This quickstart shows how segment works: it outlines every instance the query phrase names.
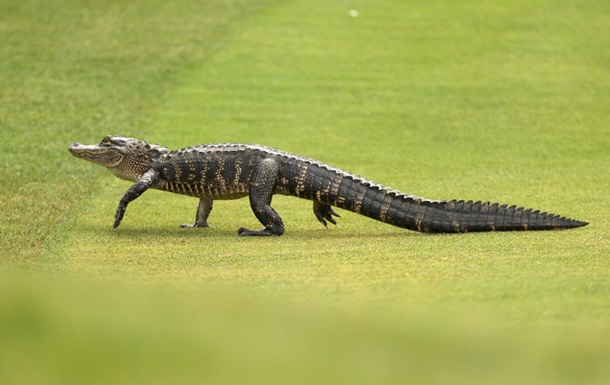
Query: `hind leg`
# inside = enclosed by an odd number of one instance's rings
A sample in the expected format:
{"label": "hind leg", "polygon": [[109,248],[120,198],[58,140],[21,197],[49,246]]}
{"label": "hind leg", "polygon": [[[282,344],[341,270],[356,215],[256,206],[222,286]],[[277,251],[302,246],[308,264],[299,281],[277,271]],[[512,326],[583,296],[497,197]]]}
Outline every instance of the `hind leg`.
{"label": "hind leg", "polygon": [[199,202],[196,215],[196,219],[194,224],[182,224],[181,227],[191,228],[198,227],[209,227],[207,220],[212,210],[213,201],[209,199],[201,198]]}
{"label": "hind leg", "polygon": [[313,211],[317,219],[328,229],[327,221],[337,226],[339,226],[333,216],[338,217],[342,217],[336,213],[330,205],[326,204],[316,201],[313,205]]}
{"label": "hind leg", "polygon": [[251,207],[256,217],[265,227],[260,230],[251,230],[243,227],[238,230],[238,235],[243,236],[278,236],[283,234],[284,230],[283,221],[277,212],[270,206],[274,189],[278,178],[279,166],[275,159],[268,158],[261,161],[256,167],[253,174],[249,189],[249,196]]}

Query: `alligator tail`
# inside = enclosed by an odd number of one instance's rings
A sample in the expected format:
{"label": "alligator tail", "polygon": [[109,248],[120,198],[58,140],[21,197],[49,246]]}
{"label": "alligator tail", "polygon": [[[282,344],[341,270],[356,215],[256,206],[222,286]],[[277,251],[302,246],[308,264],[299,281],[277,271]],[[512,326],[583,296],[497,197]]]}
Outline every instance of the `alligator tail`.
{"label": "alligator tail", "polygon": [[416,231],[431,233],[458,233],[492,231],[543,230],[568,229],[582,227],[589,223],[537,210],[503,204],[477,201],[433,201],[405,194],[395,190],[391,190],[354,176],[344,178],[339,187],[337,196],[330,199],[331,204],[388,224]]}
{"label": "alligator tail", "polygon": [[408,197],[397,197],[406,207],[396,211],[387,213],[385,219],[386,223],[423,232],[438,233],[458,233],[492,231],[547,230],[571,229],[584,226],[588,223],[533,209],[503,204],[477,201],[431,201],[415,199]]}

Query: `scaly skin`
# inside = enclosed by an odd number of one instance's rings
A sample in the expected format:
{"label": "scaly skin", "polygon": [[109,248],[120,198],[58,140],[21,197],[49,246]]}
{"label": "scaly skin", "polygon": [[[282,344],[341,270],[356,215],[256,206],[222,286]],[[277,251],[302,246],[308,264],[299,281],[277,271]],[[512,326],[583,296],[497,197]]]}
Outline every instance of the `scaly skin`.
{"label": "scaly skin", "polygon": [[283,220],[271,206],[273,194],[289,195],[312,200],[314,215],[326,227],[328,222],[336,225],[335,217],[340,217],[331,207],[339,207],[391,225],[422,232],[439,233],[458,233],[492,231],[570,229],[584,226],[589,223],[529,209],[486,202],[460,201],[431,201],[389,189],[360,177],[311,159],[262,146],[236,143],[200,145],[172,151],[131,138],[107,136],[97,145],[72,144],[69,149],[74,156],[106,167],[119,178],[135,182],[123,195],[116,212],[114,227],[119,227],[128,204],[150,188],[196,197],[200,199],[195,222],[182,227],[207,227],[213,200],[237,199],[248,196],[254,214],[264,226],[262,230],[238,229],[240,236],[263,236],[284,234]]}

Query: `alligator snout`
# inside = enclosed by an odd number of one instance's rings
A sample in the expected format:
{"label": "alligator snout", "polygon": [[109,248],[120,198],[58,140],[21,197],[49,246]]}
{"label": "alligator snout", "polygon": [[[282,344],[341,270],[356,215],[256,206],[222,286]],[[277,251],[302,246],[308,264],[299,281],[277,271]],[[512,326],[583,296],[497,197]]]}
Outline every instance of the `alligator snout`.
{"label": "alligator snout", "polygon": [[82,144],[77,142],[73,142],[69,147],[69,150],[73,155],[75,151],[76,151],[82,147]]}

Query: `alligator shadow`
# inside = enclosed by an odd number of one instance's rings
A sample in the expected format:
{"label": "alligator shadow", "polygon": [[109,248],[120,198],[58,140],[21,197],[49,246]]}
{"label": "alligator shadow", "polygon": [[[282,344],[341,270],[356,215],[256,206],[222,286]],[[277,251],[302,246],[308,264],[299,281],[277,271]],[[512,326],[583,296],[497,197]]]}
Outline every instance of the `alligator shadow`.
{"label": "alligator shadow", "polygon": [[[117,228],[107,227],[101,228],[97,226],[89,225],[79,227],[80,231],[96,236],[139,238],[151,237],[152,236],[161,239],[164,237],[171,238],[187,239],[200,238],[236,238],[244,239],[237,236],[237,229],[232,229],[215,227],[205,228],[180,228],[179,226],[171,227],[166,226],[162,227],[131,227],[125,226]],[[382,238],[390,240],[393,239],[413,239],[427,237],[440,237],[455,236],[455,234],[425,234],[408,230],[396,231],[386,231],[374,229],[368,232],[360,231],[356,232],[345,229],[310,229],[286,230],[281,239],[293,239],[297,240],[318,239],[345,239],[354,238],[377,239]]]}

